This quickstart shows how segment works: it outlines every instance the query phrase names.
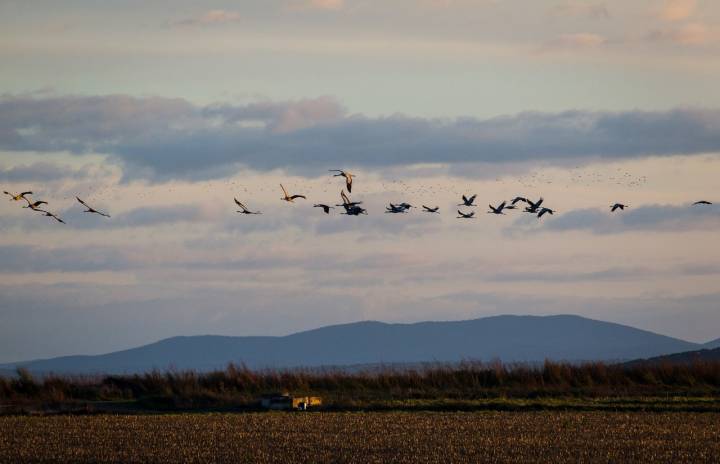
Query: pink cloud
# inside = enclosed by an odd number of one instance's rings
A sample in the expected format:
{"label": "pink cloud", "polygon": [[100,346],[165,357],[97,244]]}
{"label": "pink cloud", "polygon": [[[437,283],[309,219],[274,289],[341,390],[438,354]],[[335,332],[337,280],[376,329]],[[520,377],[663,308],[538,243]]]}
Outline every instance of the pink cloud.
{"label": "pink cloud", "polygon": [[303,0],[292,3],[290,6],[291,9],[309,9],[332,10],[338,10],[344,8],[344,0]]}
{"label": "pink cloud", "polygon": [[686,45],[700,45],[708,43],[713,39],[713,35],[703,23],[689,23],[680,27],[664,29],[660,29],[653,31],[647,36],[648,40],[663,42],[669,42]]}
{"label": "pink cloud", "polygon": [[591,33],[575,33],[573,34],[563,34],[556,37],[556,38],[545,43],[542,48],[543,50],[562,49],[567,49],[588,48],[601,46],[607,42],[606,38],[600,35]]}
{"label": "pink cloud", "polygon": [[668,0],[660,11],[660,18],[666,21],[679,21],[687,19],[694,14],[697,4],[696,0]]}
{"label": "pink cloud", "polygon": [[210,10],[199,16],[190,18],[188,18],[175,22],[171,24],[189,26],[195,25],[206,25],[230,23],[241,21],[241,16],[239,13],[225,10]]}
{"label": "pink cloud", "polygon": [[582,16],[594,19],[607,19],[611,17],[607,6],[603,3],[582,3],[566,1],[553,7],[552,12],[557,15],[576,16]]}

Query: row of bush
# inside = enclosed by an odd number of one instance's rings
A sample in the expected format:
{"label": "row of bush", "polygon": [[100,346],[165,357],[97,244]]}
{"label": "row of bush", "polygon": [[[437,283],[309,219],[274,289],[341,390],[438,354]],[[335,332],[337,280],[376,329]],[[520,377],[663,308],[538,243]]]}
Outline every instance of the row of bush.
{"label": "row of bush", "polygon": [[429,365],[419,368],[383,368],[357,372],[338,370],[254,370],[231,364],[224,370],[202,373],[191,371],[156,371],[134,375],[103,375],[81,376],[45,375],[35,377],[21,368],[14,377],[0,377],[0,403],[41,401],[46,402],[140,400],[150,398],[163,398],[176,400],[204,398],[210,403],[221,401],[239,403],[254,401],[260,394],[285,390],[297,393],[324,395],[329,398],[344,399],[470,399],[500,397],[575,396],[687,395],[691,394],[720,396],[720,362],[698,362],[690,364],[624,365],[595,362],[582,364],[547,362],[537,365],[467,362],[450,365]]}

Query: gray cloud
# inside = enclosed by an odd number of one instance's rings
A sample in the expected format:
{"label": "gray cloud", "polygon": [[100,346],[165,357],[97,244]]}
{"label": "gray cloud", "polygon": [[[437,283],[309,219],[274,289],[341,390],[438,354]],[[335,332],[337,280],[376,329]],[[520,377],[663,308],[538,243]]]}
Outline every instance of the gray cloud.
{"label": "gray cloud", "polygon": [[522,218],[517,221],[516,225],[523,227],[534,223],[536,228],[555,231],[574,230],[587,230],[597,234],[609,234],[643,230],[688,230],[708,228],[716,228],[720,223],[720,211],[716,205],[708,206],[649,205],[629,209],[621,213],[612,213],[597,209],[579,209],[560,214],[543,222],[533,221],[528,222],[527,218]]}
{"label": "gray cloud", "polygon": [[37,162],[27,165],[20,165],[7,168],[0,167],[0,181],[5,182],[48,182],[66,179],[78,180],[90,177],[91,173],[88,167],[77,169],[64,165],[48,162]]}
{"label": "gray cloud", "polygon": [[198,222],[208,219],[208,215],[199,205],[186,204],[162,206],[140,207],[115,215],[101,204],[93,204],[96,209],[103,211],[109,211],[112,217],[104,218],[94,214],[83,213],[83,208],[79,204],[65,210],[57,211],[52,208],[48,208],[58,214],[66,223],[65,225],[57,224],[55,220],[47,218],[40,214],[29,211],[24,215],[4,218],[0,226],[0,230],[5,230],[16,228],[23,230],[37,230],[41,229],[54,230],[60,227],[78,229],[112,229],[157,226],[185,222]]}
{"label": "gray cloud", "polygon": [[341,104],[330,98],[282,102],[265,102],[242,105],[219,104],[198,106],[181,99],[113,95],[88,97],[76,96],[41,98],[22,96],[7,96],[0,99],[0,148],[8,150],[67,151],[81,153],[93,151],[107,153],[126,166],[126,175],[161,178],[196,178],[225,176],[238,164],[261,170],[283,168],[298,172],[334,166],[341,159],[346,166],[386,167],[425,162],[479,162],[492,163],[589,158],[617,159],[720,151],[720,110],[680,109],[665,111],[526,113],[483,120],[468,117],[449,120],[413,118],[401,115],[375,118],[347,114]]}
{"label": "gray cloud", "polygon": [[14,273],[68,271],[81,272],[104,271],[114,271],[127,269],[133,266],[121,251],[104,247],[95,247],[44,249],[32,246],[10,245],[0,247],[0,272],[10,272]]}

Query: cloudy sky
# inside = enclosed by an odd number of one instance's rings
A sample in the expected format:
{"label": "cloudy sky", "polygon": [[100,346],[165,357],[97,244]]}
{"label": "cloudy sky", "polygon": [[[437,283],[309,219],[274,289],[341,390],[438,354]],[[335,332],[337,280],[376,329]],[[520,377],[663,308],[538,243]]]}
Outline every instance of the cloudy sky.
{"label": "cloudy sky", "polygon": [[[103,353],[182,334],[280,335],[324,325],[370,319],[397,322],[464,319],[500,314],[574,314],[628,324],[695,342],[720,337],[720,206],[690,207],[698,199],[720,202],[720,59],[720,4],[709,0],[398,0],[96,1],[0,0],[0,188],[13,192],[31,190],[67,222],[66,226],[22,208],[23,202],[0,201],[0,362],[79,353]],[[326,170],[345,168],[357,174],[352,197],[368,206],[369,216],[323,215],[313,202],[338,203],[342,182]],[[518,212],[490,217],[485,207],[516,196],[542,197],[557,214],[540,219]],[[382,214],[388,201],[440,207],[441,214]],[[460,195],[478,193],[477,220],[457,220],[455,212]],[[289,204],[280,201],[279,182],[310,200]],[[110,219],[83,213],[74,196],[112,214]],[[264,215],[236,215],[233,196]],[[610,214],[609,204],[628,203],[626,212]]]}

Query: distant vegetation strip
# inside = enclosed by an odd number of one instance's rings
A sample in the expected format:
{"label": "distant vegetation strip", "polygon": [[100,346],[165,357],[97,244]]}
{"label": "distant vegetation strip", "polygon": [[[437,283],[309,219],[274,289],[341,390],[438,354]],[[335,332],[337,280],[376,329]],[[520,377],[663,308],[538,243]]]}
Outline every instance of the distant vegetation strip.
{"label": "distant vegetation strip", "polygon": [[450,366],[432,365],[415,369],[386,368],[357,372],[329,370],[256,371],[230,364],[226,369],[207,373],[188,371],[155,371],[139,375],[71,376],[48,375],[36,378],[21,368],[14,377],[0,377],[0,412],[11,413],[41,409],[66,411],[79,404],[96,411],[211,410],[257,409],[259,397],[267,393],[287,391],[297,395],[315,395],[323,397],[323,408],[330,410],[498,410],[571,409],[720,411],[720,361],[702,361],[686,364],[607,365],[603,363],[569,364],[549,362],[540,365],[465,363]]}

